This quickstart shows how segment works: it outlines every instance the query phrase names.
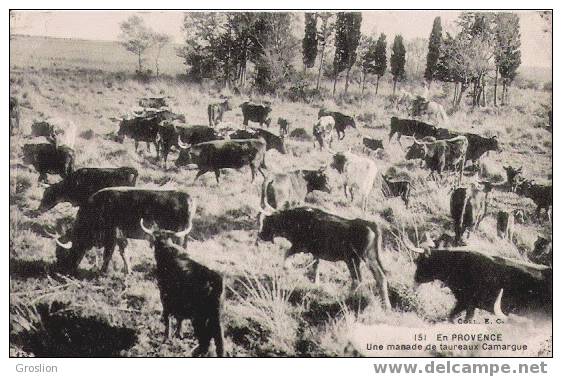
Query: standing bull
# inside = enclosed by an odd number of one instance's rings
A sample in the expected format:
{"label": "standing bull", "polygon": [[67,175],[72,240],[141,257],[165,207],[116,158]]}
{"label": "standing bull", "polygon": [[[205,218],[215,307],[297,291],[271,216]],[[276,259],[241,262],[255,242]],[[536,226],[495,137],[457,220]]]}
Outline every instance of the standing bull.
{"label": "standing bull", "polygon": [[261,139],[231,140],[223,140],[207,142],[193,145],[186,145],[178,138],[178,144],[182,149],[175,165],[179,167],[191,164],[197,164],[198,170],[195,179],[208,172],[214,172],[218,184],[219,183],[220,169],[228,168],[239,169],[245,166],[250,166],[253,183],[257,169],[265,178],[262,168],[266,168],[265,163],[266,141]]}
{"label": "standing bull", "polygon": [[374,223],[359,219],[346,219],[323,211],[319,209],[307,207],[297,208],[279,211],[267,216],[260,212],[260,224],[258,236],[259,240],[270,242],[277,236],[285,238],[292,244],[290,249],[285,253],[285,258],[300,252],[311,253],[314,257],[315,281],[318,282],[318,264],[320,259],[333,262],[344,261],[349,269],[352,281],[352,288],[361,280],[360,266],[363,261],[375,277],[381,301],[386,309],[391,308],[388,292],[387,280],[380,259],[382,234],[378,226]]}
{"label": "standing bull", "polygon": [[146,239],[146,234],[141,230],[140,223],[141,219],[155,223],[162,228],[174,231],[176,239],[183,239],[184,247],[187,242],[187,236],[191,230],[196,208],[195,199],[186,193],[173,190],[154,190],[129,187],[116,187],[102,189],[90,197],[85,205],[81,206],[77,214],[70,236],[70,241],[65,243],[60,240],[58,234],[53,235],[57,244],[56,254],[58,270],[68,273],[74,273],[77,269],[86,252],[93,247],[104,247],[102,273],[106,273],[116,244],[124,263],[124,272],[128,274],[129,268],[125,253],[128,238],[133,239]]}
{"label": "standing bull", "polygon": [[253,139],[257,139],[261,138],[266,141],[266,150],[274,149],[283,154],[287,153],[285,146],[284,140],[284,136],[278,136],[266,130],[258,128],[250,128],[250,130],[238,130],[233,132],[228,135],[231,140]]}
{"label": "standing bull", "polygon": [[243,125],[247,126],[249,121],[255,122],[260,124],[260,128],[265,123],[268,128],[271,122],[270,114],[272,110],[270,106],[252,104],[248,102],[245,102],[240,105],[243,115]]}
{"label": "standing bull", "polygon": [[337,133],[338,139],[341,140],[345,137],[345,128],[349,127],[357,129],[354,117],[345,115],[340,112],[332,111],[327,111],[324,109],[320,109],[318,115],[318,119],[327,116],[331,116],[334,120],[334,127]]}

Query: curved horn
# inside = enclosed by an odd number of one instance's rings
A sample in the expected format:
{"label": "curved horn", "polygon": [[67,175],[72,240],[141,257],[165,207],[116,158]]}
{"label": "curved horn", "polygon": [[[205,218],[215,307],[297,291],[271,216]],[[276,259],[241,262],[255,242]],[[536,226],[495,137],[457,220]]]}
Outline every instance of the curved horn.
{"label": "curved horn", "polygon": [[181,137],[182,136],[178,135],[178,146],[182,149],[189,149],[191,145],[183,143],[181,139]]}
{"label": "curved horn", "polygon": [[48,231],[45,229],[42,230],[46,233],[45,234],[54,239],[57,239],[61,236],[57,233],[52,233]]}
{"label": "curved horn", "polygon": [[62,243],[59,239],[60,238],[55,238],[55,242],[56,242],[58,246],[62,247],[63,249],[67,249],[67,250],[72,248],[72,242],[70,241],[66,243]]}
{"label": "curved horn", "polygon": [[425,252],[425,250],[423,248],[419,247],[415,247],[405,232],[403,232],[402,242],[403,242],[407,249],[420,254],[424,254]]}
{"label": "curved horn", "polygon": [[197,207],[195,198],[192,198],[190,205],[190,212],[189,216],[188,225],[186,229],[182,231],[176,232],[175,231],[175,236],[180,238],[188,235],[192,229],[193,223],[193,219]]}
{"label": "curved horn", "polygon": [[501,300],[503,296],[503,293],[504,289],[502,288],[499,293],[494,304],[493,311],[494,309],[494,314],[499,317],[506,317],[506,315],[502,312],[501,305]]}
{"label": "curved horn", "polygon": [[150,235],[153,235],[154,231],[145,227],[144,224],[144,220],[145,219],[141,218],[140,223],[141,229],[146,233]]}

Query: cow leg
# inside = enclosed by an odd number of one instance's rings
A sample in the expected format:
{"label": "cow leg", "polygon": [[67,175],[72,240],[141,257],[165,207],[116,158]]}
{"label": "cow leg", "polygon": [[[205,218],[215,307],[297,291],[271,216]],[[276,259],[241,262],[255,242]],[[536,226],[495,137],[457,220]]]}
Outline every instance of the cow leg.
{"label": "cow leg", "polygon": [[352,282],[351,289],[354,290],[357,286],[358,284],[361,280],[360,269],[360,265],[359,261],[353,258],[351,258],[346,261],[347,266],[349,270]]}
{"label": "cow leg", "polygon": [[253,183],[255,178],[256,168],[252,165],[250,166],[251,172],[251,177],[252,175],[251,183]]}
{"label": "cow leg", "polygon": [[194,331],[194,334],[197,339],[199,344],[195,349],[192,354],[193,357],[196,357],[207,354],[210,343],[211,337],[207,323],[207,319],[202,317],[201,315],[197,315],[197,316],[193,318],[192,323]]}
{"label": "cow leg", "polygon": [[315,284],[318,285],[320,281],[319,280],[319,263],[320,261],[318,257],[315,257],[313,263],[314,279]]}
{"label": "cow leg", "polygon": [[401,148],[403,148],[403,145],[401,143],[401,137],[402,135],[399,131],[397,134],[397,140]]}
{"label": "cow leg", "polygon": [[125,249],[128,243],[129,242],[125,239],[121,239],[117,241],[118,249],[119,247],[119,252],[123,261],[124,265],[124,273],[127,275],[129,272],[129,267],[127,259],[125,253]]}
{"label": "cow leg", "polygon": [[219,184],[220,170],[221,169],[215,169],[215,171],[214,171],[217,183],[218,184]]}
{"label": "cow leg", "polygon": [[103,263],[101,273],[106,274],[108,270],[109,264],[112,258],[112,255],[116,245],[115,234],[113,231],[110,233],[106,233],[105,237],[104,250]]}
{"label": "cow leg", "polygon": [[138,147],[139,143],[136,139],[135,141],[135,152],[138,153]]}
{"label": "cow leg", "polygon": [[170,329],[169,322],[170,318],[169,317],[169,312],[168,312],[165,307],[162,314],[162,322],[163,322],[165,327],[164,334],[164,341],[165,341],[170,338],[169,329]]}
{"label": "cow leg", "polygon": [[150,152],[151,152],[150,142],[146,142],[147,147],[147,151]]}
{"label": "cow leg", "polygon": [[211,332],[215,343],[216,353],[218,357],[224,357],[224,343],[223,332],[222,327],[220,321],[220,316],[218,312],[214,313],[211,319]]}
{"label": "cow leg", "polygon": [[176,333],[179,339],[183,339],[182,328],[183,319],[181,318],[177,318],[176,321]]}

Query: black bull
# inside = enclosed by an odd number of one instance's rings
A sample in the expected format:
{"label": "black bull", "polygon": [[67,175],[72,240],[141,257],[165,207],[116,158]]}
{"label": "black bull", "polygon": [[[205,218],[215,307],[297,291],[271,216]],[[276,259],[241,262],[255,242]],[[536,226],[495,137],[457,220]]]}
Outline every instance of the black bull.
{"label": "black bull", "polygon": [[265,177],[262,168],[266,168],[265,163],[266,141],[261,139],[233,140],[221,140],[202,143],[191,146],[184,145],[179,139],[178,141],[182,149],[175,165],[179,167],[192,164],[197,165],[198,171],[195,179],[208,172],[214,172],[218,184],[219,183],[220,169],[229,168],[239,169],[245,166],[250,166],[252,177],[252,182],[254,182],[256,170]]}
{"label": "black bull", "polygon": [[416,283],[424,283],[436,280],[442,281],[446,286],[450,288],[457,301],[449,316],[450,321],[466,309],[466,320],[470,320],[473,316],[476,308],[482,309],[493,312],[499,293],[503,290],[500,307],[503,313],[517,313],[542,312],[552,316],[552,268],[538,265],[532,265],[501,257],[485,255],[480,253],[462,250],[430,250],[418,259],[415,277]]}
{"label": "black bull", "polygon": [[318,276],[318,267],[319,259],[330,261],[344,261],[347,265],[351,275],[353,286],[361,280],[360,267],[361,262],[365,263],[375,278],[380,297],[385,308],[390,309],[390,305],[387,282],[379,255],[382,248],[381,243],[382,235],[378,226],[374,223],[359,219],[346,219],[311,207],[301,207],[275,212],[267,217],[260,213],[260,229],[257,237],[264,241],[272,242],[275,237],[283,237],[290,241],[292,246],[286,253],[285,258],[294,254],[301,252],[311,253],[315,259],[315,275]]}
{"label": "black bull", "polygon": [[145,223],[156,223],[160,228],[177,232],[175,237],[182,238],[185,245],[192,226],[192,222],[196,207],[195,200],[187,193],[171,190],[157,190],[141,189],[130,187],[105,188],[91,196],[86,205],[79,208],[70,236],[70,241],[65,243],[60,241],[58,235],[54,235],[57,242],[56,256],[58,269],[64,272],[73,273],[78,267],[86,252],[93,247],[104,247],[104,252],[102,272],[106,272],[114,250],[117,244],[124,263],[125,273],[129,270],[127,261],[124,253],[128,238],[135,239],[146,239],[147,235],[140,226],[140,220],[144,219]]}

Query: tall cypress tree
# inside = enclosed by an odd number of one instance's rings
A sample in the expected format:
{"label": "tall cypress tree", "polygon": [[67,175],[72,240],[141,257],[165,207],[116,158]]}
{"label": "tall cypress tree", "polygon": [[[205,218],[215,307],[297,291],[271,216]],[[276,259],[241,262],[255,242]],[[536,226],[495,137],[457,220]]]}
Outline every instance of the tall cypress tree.
{"label": "tall cypress tree", "polygon": [[347,91],[349,80],[349,74],[352,67],[355,63],[357,56],[357,49],[360,39],[360,29],[362,18],[361,13],[355,12],[345,12],[337,14],[335,29],[335,43],[334,66],[334,81],[333,94],[335,94],[336,85],[339,73],[347,69],[345,91]]}
{"label": "tall cypress tree", "polygon": [[401,80],[405,77],[405,70],[406,52],[403,41],[403,38],[400,34],[395,36],[393,44],[391,56],[390,60],[391,66],[391,72],[393,76],[393,95],[395,94],[396,86],[397,82]]}
{"label": "tall cypress tree", "polygon": [[387,48],[386,35],[382,32],[376,43],[375,50],[375,63],[374,72],[377,76],[377,78],[375,94],[378,94],[378,90],[380,77],[384,76],[387,66]]}
{"label": "tall cypress tree", "polygon": [[305,13],[305,33],[302,42],[303,63],[305,68],[311,68],[314,66],[318,50],[317,25],[317,14],[313,13]]}
{"label": "tall cypress tree", "polygon": [[432,29],[429,40],[426,69],[424,76],[430,86],[433,79],[434,75],[436,71],[438,59],[439,59],[440,50],[442,39],[442,33],[441,18],[437,16],[434,20]]}

